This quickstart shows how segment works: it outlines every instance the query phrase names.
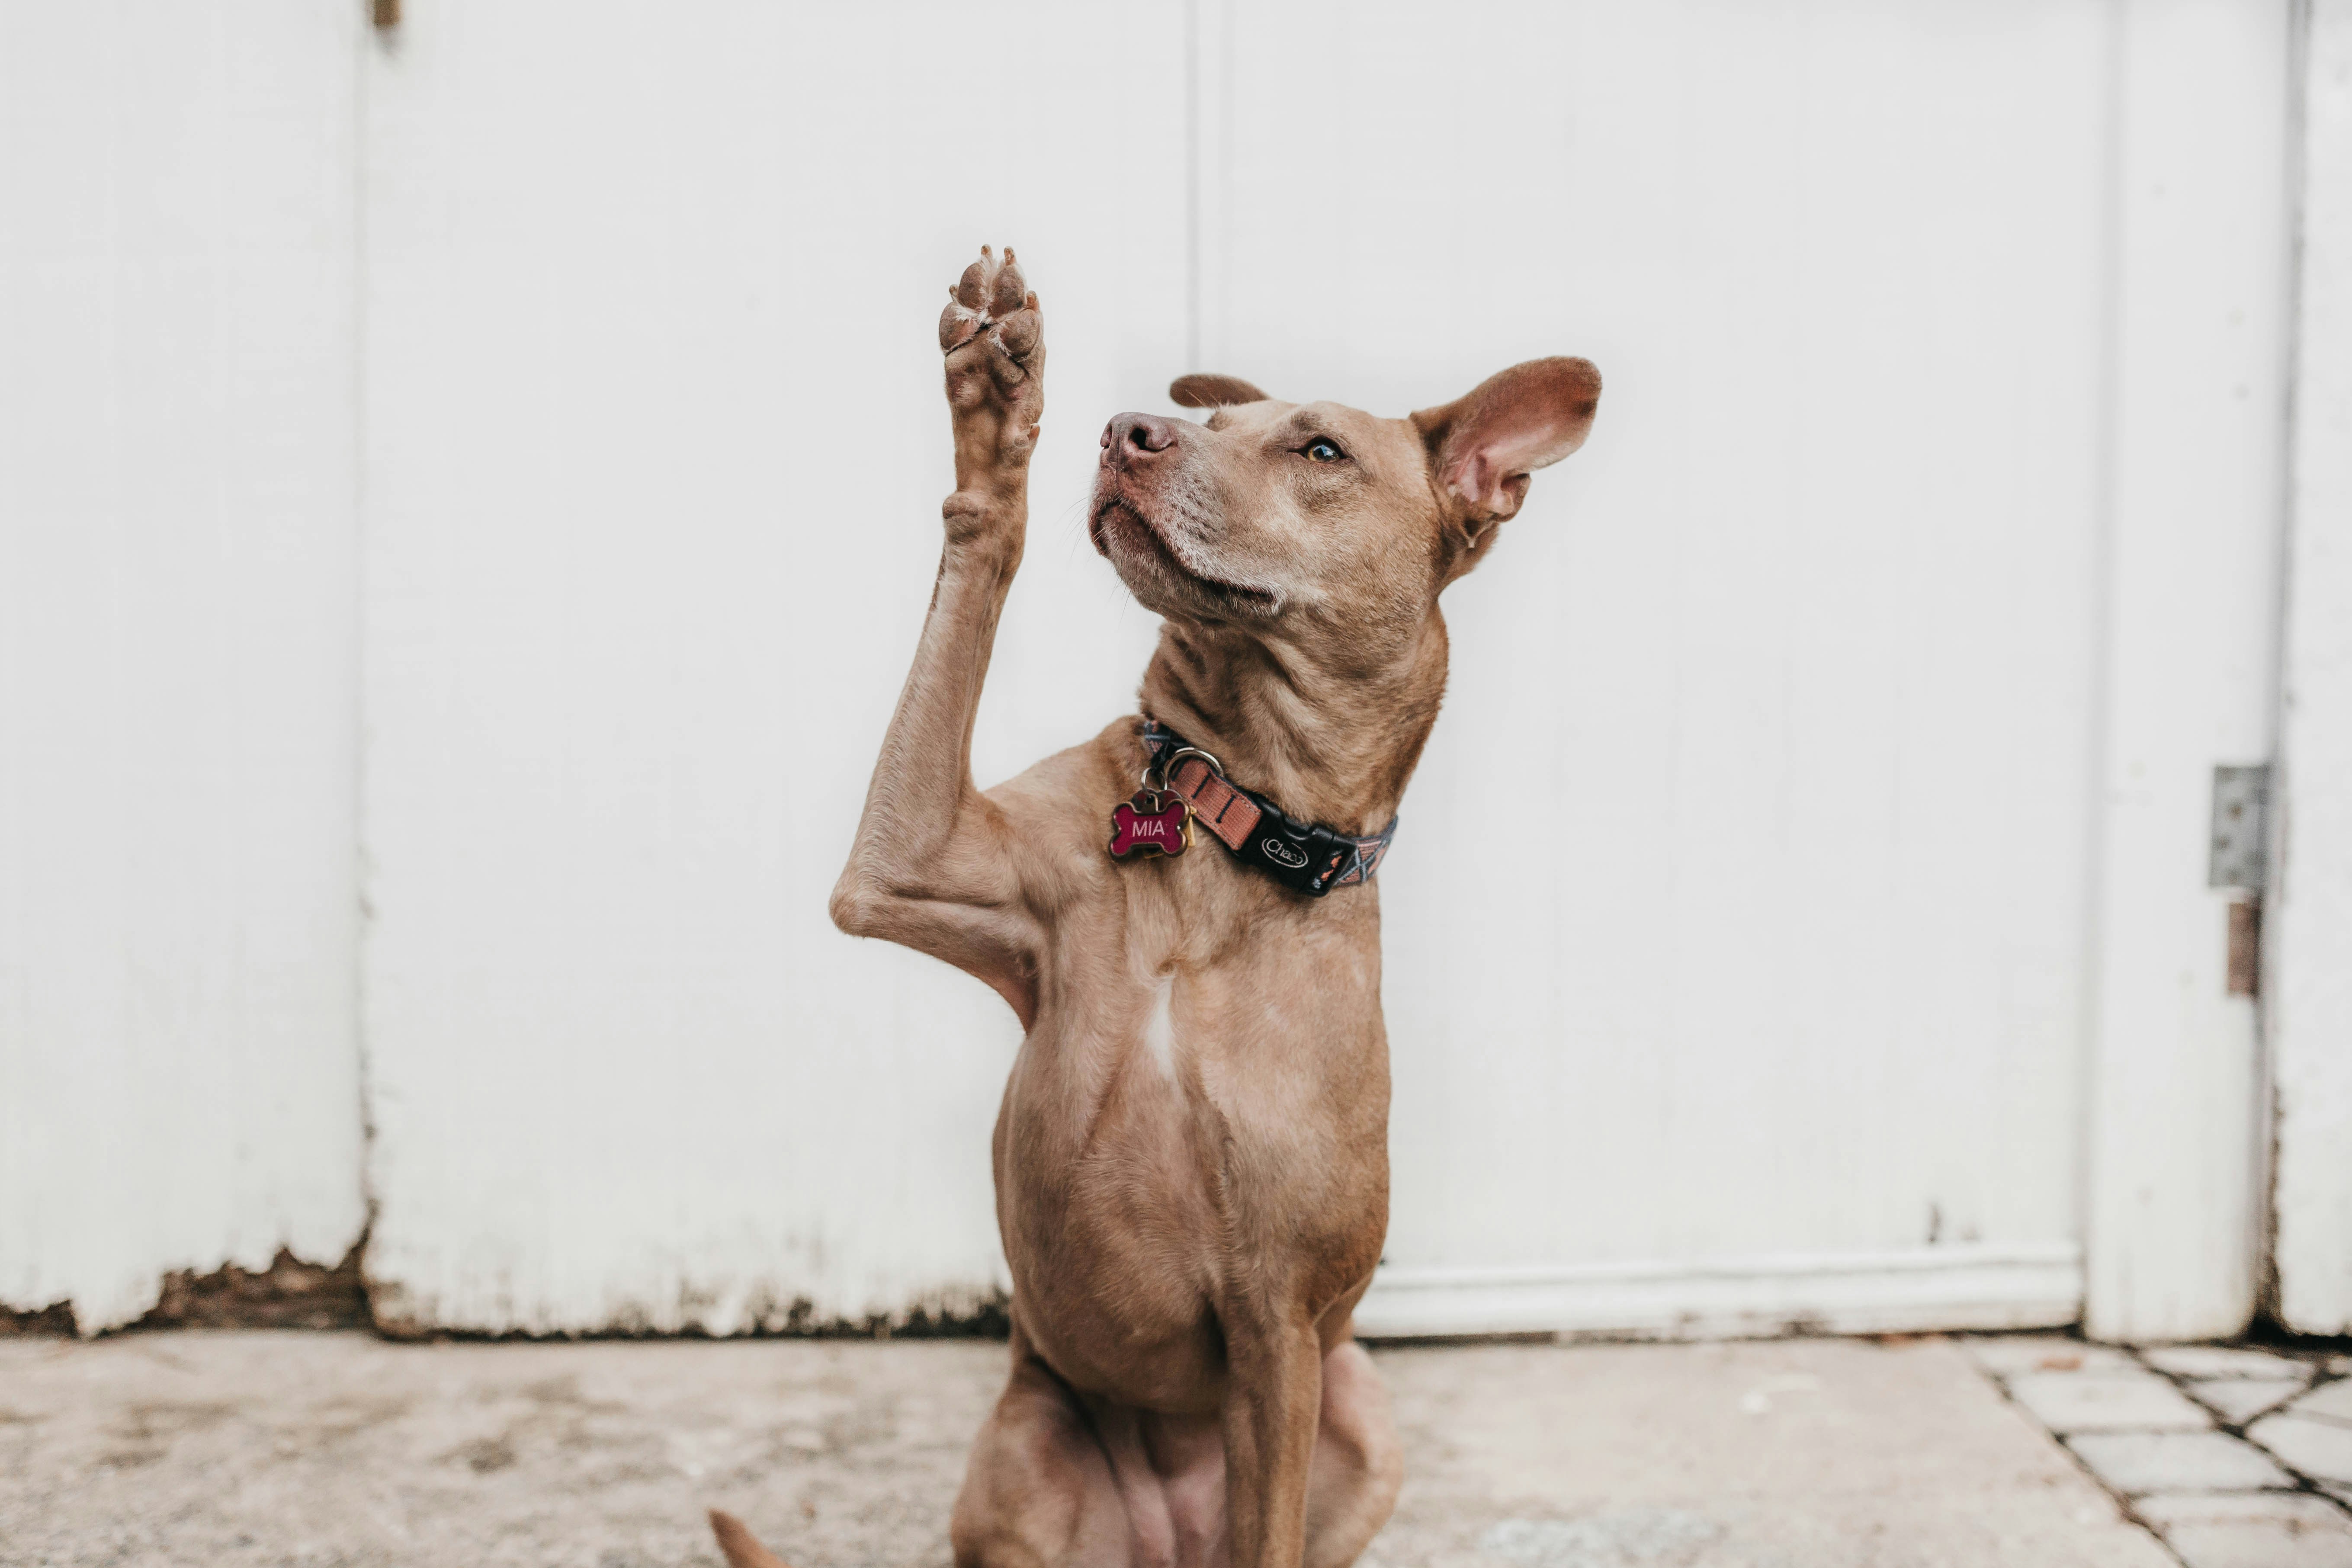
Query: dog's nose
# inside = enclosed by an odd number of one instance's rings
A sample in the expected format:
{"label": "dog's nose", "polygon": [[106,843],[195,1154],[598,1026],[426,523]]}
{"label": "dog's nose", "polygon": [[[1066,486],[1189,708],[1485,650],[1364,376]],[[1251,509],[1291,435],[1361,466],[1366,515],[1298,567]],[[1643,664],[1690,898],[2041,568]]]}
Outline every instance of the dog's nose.
{"label": "dog's nose", "polygon": [[1118,466],[1172,448],[1179,439],[1173,422],[1145,414],[1129,412],[1116,416],[1106,426],[1101,440],[1105,462]]}

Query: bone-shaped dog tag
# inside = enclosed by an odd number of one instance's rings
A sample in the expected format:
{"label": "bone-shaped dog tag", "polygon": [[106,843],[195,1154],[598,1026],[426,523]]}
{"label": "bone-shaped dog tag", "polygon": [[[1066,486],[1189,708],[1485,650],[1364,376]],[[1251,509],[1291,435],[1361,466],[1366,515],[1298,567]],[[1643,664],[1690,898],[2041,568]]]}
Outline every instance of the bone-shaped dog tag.
{"label": "bone-shaped dog tag", "polygon": [[1189,803],[1175,793],[1143,787],[1112,810],[1109,854],[1115,858],[1124,859],[1139,854],[1156,853],[1171,857],[1181,855],[1189,846],[1192,811]]}

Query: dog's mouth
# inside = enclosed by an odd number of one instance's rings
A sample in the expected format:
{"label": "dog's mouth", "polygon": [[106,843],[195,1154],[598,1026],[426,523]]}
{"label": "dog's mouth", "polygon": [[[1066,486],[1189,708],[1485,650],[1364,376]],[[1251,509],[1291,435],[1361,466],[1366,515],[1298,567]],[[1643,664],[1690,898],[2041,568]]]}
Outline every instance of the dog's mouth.
{"label": "dog's mouth", "polygon": [[1258,616],[1271,616],[1279,608],[1280,599],[1275,592],[1223,579],[1195,567],[1144,513],[1125,499],[1113,495],[1098,499],[1089,520],[1089,535],[1098,552],[1118,563],[1111,547],[1114,538],[1150,562],[1161,574],[1186,586]]}

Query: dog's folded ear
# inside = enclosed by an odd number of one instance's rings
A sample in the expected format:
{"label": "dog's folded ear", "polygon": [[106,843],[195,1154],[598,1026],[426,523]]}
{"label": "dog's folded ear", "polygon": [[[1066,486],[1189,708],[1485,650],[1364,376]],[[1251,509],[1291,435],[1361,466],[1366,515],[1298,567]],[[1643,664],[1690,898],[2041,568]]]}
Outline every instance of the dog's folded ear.
{"label": "dog's folded ear", "polygon": [[1601,386],[1601,374],[1591,362],[1579,357],[1553,357],[1523,363],[1495,375],[1454,403],[1412,414],[1411,420],[1422,434],[1439,489],[1459,506],[1472,541],[1477,543],[1486,525],[1514,516],[1525,498],[1531,471],[1565,458],[1583,444],[1593,420]]}
{"label": "dog's folded ear", "polygon": [[1169,395],[1180,407],[1210,408],[1237,405],[1267,400],[1267,395],[1254,385],[1238,378],[1220,374],[1194,374],[1180,377],[1171,384]]}

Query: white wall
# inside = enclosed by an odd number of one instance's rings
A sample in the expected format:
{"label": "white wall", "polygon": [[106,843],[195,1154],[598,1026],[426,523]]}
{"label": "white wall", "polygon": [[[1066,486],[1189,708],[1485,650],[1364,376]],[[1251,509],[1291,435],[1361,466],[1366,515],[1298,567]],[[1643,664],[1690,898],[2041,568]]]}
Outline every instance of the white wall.
{"label": "white wall", "polygon": [[288,0],[226,7],[0,0],[0,1304],[26,1310],[69,1299],[85,1331],[123,1322],[153,1304],[163,1271],[266,1265],[282,1244],[310,1259],[338,1260],[361,1230],[359,1067],[353,1024],[356,595],[353,489],[353,145],[357,7]]}
{"label": "white wall", "polygon": [[[1401,414],[1532,353],[1590,353],[1611,379],[1594,443],[1538,489],[1494,565],[1455,594],[1456,681],[1383,882],[1399,1091],[1391,1268],[1366,1318],[1390,1327],[1675,1327],[2065,1321],[2078,1310],[2102,795],[2119,409],[2117,286],[2210,314],[2247,307],[2239,250],[2203,249],[2150,292],[2116,152],[2202,47],[2226,117],[2276,106],[2239,68],[2284,39],[2284,9],[2208,7],[2153,65],[2109,5],[1469,8],[1433,33],[1408,9],[1202,5],[1145,15],[1047,6],[952,52],[903,48],[950,12],[786,20],[746,2],[648,32],[564,5],[416,5],[369,84],[369,1027],[376,1097],[374,1279],[397,1319],[488,1329],[743,1323],[962,1302],[997,1281],[984,1145],[1013,1030],[983,990],[929,963],[833,935],[821,912],[928,591],[947,471],[929,326],[944,284],[979,239],[1017,241],[1046,300],[1054,359],[1031,547],[980,724],[980,772],[999,777],[1127,710],[1150,633],[1076,526],[1100,417],[1158,399],[1196,338],[1207,368]],[[1480,836],[1507,795],[1554,824],[1535,878],[1492,876]],[[2222,1159],[2249,1148],[2252,1082],[2206,1096]],[[2151,893],[2166,920],[2203,910],[2200,821],[2168,853],[2201,872]],[[2246,201],[2210,183],[2165,209],[2170,223],[2245,222]],[[2135,548],[2207,537],[2181,514],[2132,512]],[[2236,501],[2247,476],[2233,458],[2187,478]],[[2261,580],[2270,544],[2256,532],[2227,570]]]}
{"label": "white wall", "polygon": [[[2206,779],[2267,749],[2282,407],[2284,5],[1469,5],[1433,30],[1413,7],[1037,5],[977,31],[965,6],[793,8],[718,0],[648,25],[617,3],[413,0],[394,40],[362,39],[357,7],[0,5],[0,1302],[73,1300],[89,1328],[136,1316],[165,1268],[340,1255],[361,1226],[360,1025],[367,1043],[372,1283],[393,1327],[715,1329],[978,1305],[999,1285],[985,1142],[1015,1030],[989,992],[925,959],[833,933],[823,910],[929,591],[949,472],[931,326],[946,284],[981,239],[1019,244],[1047,304],[1053,358],[1031,539],[980,721],[979,772],[1001,778],[1128,709],[1153,627],[1086,545],[1079,518],[1100,420],[1200,367],[1401,414],[1531,353],[1589,353],[1610,377],[1593,444],[1538,483],[1492,565],[1454,592],[1455,682],[1383,880],[1397,1079],[1395,1226],[1373,1326],[1700,1331],[2067,1321],[2089,1294],[2095,1328],[2128,1337],[2226,1328],[2252,1299],[2256,1067],[2251,1007],[2220,994],[2221,896],[2201,886]],[[2326,836],[2333,579],[2297,577],[2285,790],[2298,838],[2277,918],[2283,1284],[2313,1322],[2336,1321],[2345,1094],[2329,966],[2347,873]],[[2298,561],[2328,557],[2330,370],[2305,347]],[[1544,876],[1496,879],[1477,832],[1507,795],[1559,825]]]}
{"label": "white wall", "polygon": [[2315,1334],[2352,1333],[2352,3],[2315,0],[2308,17],[2299,306],[2302,319],[2294,397],[2294,468],[2281,748],[2273,828],[2277,862],[2269,899],[2266,1005],[2276,1098],[2275,1245],[2279,1317],[2290,1328]]}
{"label": "white wall", "polygon": [[[1213,270],[1215,364],[1292,395],[1328,395],[1393,413],[1454,395],[1516,357],[1583,352],[1608,380],[1593,439],[1566,468],[1542,475],[1489,567],[1451,594],[1454,679],[1383,878],[1397,1095],[1391,1273],[1366,1316],[1382,1328],[1760,1326],[1798,1319],[1905,1327],[1923,1291],[1942,1321],[2067,1321],[2078,1304],[2079,1085],[2100,542],[2111,21],[2106,6],[1553,6],[1514,18],[1508,47],[1474,21],[1435,31],[1401,5],[1359,8],[1330,47],[1313,7],[1234,7]],[[1493,838],[1513,810],[1543,828],[1496,862]],[[1296,176],[1329,160],[1342,190],[1320,201]]]}
{"label": "white wall", "polygon": [[389,1319],[481,1328],[781,1324],[802,1300],[822,1318],[976,1300],[1000,1280],[986,1139],[1017,1029],[992,993],[929,959],[836,934],[824,910],[937,567],[940,501],[952,485],[934,329],[949,285],[982,241],[1017,245],[1047,306],[1051,369],[1028,551],[982,716],[978,769],[992,780],[1087,735],[1129,705],[1154,627],[1085,546],[1080,516],[1103,415],[1148,396],[1181,366],[1184,328],[1182,40],[1164,16],[1070,3],[975,30],[964,12],[712,4],[644,27],[626,8],[410,2],[404,39],[372,77],[369,150],[367,963],[380,1215],[368,1266]]}

